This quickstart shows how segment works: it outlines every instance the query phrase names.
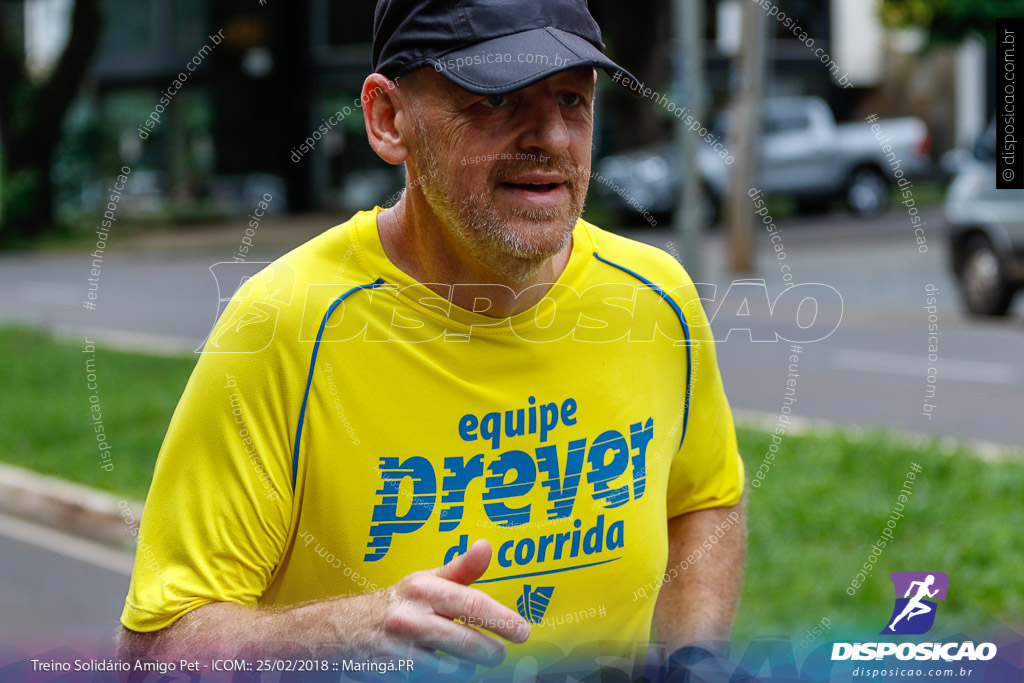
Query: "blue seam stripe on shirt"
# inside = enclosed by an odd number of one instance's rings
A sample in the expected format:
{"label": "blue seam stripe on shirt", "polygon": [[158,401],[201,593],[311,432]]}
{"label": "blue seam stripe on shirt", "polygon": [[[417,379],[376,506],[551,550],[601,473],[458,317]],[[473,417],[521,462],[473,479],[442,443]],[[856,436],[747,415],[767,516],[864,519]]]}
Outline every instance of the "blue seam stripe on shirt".
{"label": "blue seam stripe on shirt", "polygon": [[657,292],[666,300],[676,313],[682,326],[686,343],[687,365],[686,390],[684,401],[684,412],[683,425],[680,443],[680,448],[685,438],[687,427],[691,391],[692,363],[689,331],[687,322],[681,309],[675,301],[659,286],[630,269],[602,257],[595,251],[593,255],[600,261],[619,269],[631,275]]}
{"label": "blue seam stripe on shirt", "polygon": [[293,476],[292,487],[294,493],[297,482],[298,462],[301,436],[309,393],[314,373],[316,360],[323,332],[330,317],[338,306],[350,295],[360,290],[376,288],[385,283],[381,277],[372,283],[357,286],[346,292],[335,300],[328,309],[319,328],[313,349],[307,383],[300,411],[293,455]]}

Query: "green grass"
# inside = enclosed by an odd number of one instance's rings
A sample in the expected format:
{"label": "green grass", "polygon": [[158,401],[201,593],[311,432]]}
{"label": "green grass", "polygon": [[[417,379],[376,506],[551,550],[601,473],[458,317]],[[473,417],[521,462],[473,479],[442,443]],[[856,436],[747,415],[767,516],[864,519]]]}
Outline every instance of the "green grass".
{"label": "green grass", "polygon": [[83,352],[85,343],[56,342],[40,332],[0,326],[0,352],[5,357],[0,394],[0,458],[5,462],[142,500],[147,493],[157,453],[174,408],[196,359],[192,358],[158,358],[98,349],[95,353],[98,403],[114,466],[109,472],[100,468],[101,462],[93,422],[85,361],[93,355]]}
{"label": "green grass", "polygon": [[[951,449],[936,442],[915,445],[890,433],[877,432],[861,436],[837,433],[785,437],[773,465],[759,488],[748,487],[749,539],[747,578],[737,623],[737,635],[776,633],[802,634],[824,617],[831,619],[833,629],[880,632],[894,602],[889,572],[942,570],[950,576],[949,595],[940,609],[945,629],[991,627],[993,618],[1021,627],[1024,620],[1024,464],[1020,460],[997,463],[981,461],[961,446]],[[889,518],[913,461],[921,466],[890,543],[883,550],[870,577],[851,598],[846,592]],[[741,428],[739,435],[749,477],[760,467],[771,439],[755,430]]]}
{"label": "green grass", "polygon": [[[893,605],[890,571],[940,570],[951,575],[949,597],[940,609],[944,628],[981,629],[996,619],[1021,627],[1024,619],[1024,465],[1021,461],[983,462],[962,447],[950,448],[937,442],[916,445],[891,433],[822,432],[805,435],[787,434],[760,488],[748,487],[749,547],[745,586],[734,633],[741,642],[751,636],[784,633],[799,637],[823,618],[831,619],[833,639],[847,631],[878,632]],[[114,449],[114,471],[101,470],[90,415],[83,345],[56,341],[27,329],[0,328],[0,351],[6,359],[0,401],[0,460],[138,499],[145,497],[159,445],[196,358],[167,359],[100,350],[95,353],[98,388],[106,431]],[[852,598],[846,591],[889,517],[912,461],[923,467],[893,534],[894,542],[885,548],[871,576]],[[762,429],[747,426],[738,431],[750,478],[757,472],[771,439]]]}

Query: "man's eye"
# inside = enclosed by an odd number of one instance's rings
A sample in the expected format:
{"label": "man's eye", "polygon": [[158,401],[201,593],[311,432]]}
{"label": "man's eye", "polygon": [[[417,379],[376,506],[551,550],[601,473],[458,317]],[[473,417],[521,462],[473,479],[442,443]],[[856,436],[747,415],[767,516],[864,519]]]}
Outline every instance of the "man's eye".
{"label": "man's eye", "polygon": [[490,108],[497,108],[502,106],[506,103],[507,99],[505,95],[492,95],[482,102],[484,106]]}
{"label": "man's eye", "polygon": [[562,103],[563,105],[572,107],[577,105],[582,101],[582,97],[578,94],[574,93],[562,93],[561,95]]}

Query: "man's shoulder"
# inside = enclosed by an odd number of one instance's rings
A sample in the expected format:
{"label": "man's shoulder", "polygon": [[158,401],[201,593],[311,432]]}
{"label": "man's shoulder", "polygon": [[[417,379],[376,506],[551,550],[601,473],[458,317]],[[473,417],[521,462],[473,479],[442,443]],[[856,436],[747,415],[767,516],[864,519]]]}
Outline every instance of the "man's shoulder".
{"label": "man's shoulder", "polygon": [[364,219],[365,214],[358,214],[351,219],[327,230],[269,263],[241,282],[219,320],[206,350],[212,352],[222,352],[226,349],[252,353],[273,346],[279,349],[293,344],[281,344],[287,340],[307,341],[314,338],[323,313],[344,292],[371,279],[357,234],[357,221]]}
{"label": "man's shoulder", "polygon": [[294,269],[297,277],[306,283],[325,284],[355,282],[367,273],[365,256],[362,252],[358,229],[363,221],[373,220],[371,212],[359,212],[348,220],[332,227],[281,256],[269,265]]}
{"label": "man's shoulder", "polygon": [[372,219],[372,212],[360,212],[348,220],[332,227],[267,264],[250,278],[235,294],[235,298],[247,298],[256,297],[266,299],[269,291],[276,300],[286,295],[289,300],[295,300],[297,295],[305,295],[310,288],[330,288],[341,289],[364,283],[373,279],[358,233],[360,222]]}
{"label": "man's shoulder", "polygon": [[682,265],[669,253],[658,247],[608,231],[585,221],[581,221],[593,243],[594,257],[607,266],[629,274],[632,278],[652,284],[666,291],[670,291],[693,283]]}

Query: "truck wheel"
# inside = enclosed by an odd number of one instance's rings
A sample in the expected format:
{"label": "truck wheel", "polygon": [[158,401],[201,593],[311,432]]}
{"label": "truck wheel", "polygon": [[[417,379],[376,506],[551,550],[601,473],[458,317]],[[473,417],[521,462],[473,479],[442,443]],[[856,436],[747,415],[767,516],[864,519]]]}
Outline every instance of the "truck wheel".
{"label": "truck wheel", "polygon": [[705,183],[702,187],[702,211],[708,227],[718,224],[721,219],[721,202],[713,190]]}
{"label": "truck wheel", "polygon": [[963,299],[967,308],[972,314],[988,316],[1005,316],[1009,311],[1016,289],[1008,280],[1004,266],[988,237],[981,235],[973,235],[964,247],[962,266],[958,275],[958,281]]}
{"label": "truck wheel", "polygon": [[[705,228],[711,229],[720,222],[721,218],[721,213],[720,202],[718,198],[708,185],[704,185],[702,189],[701,200],[701,210],[703,218],[705,222]],[[658,222],[658,226],[672,226],[675,219],[675,209],[654,212],[654,217]]]}
{"label": "truck wheel", "polygon": [[796,197],[796,209],[798,214],[803,215],[820,215],[828,212],[831,207],[832,201],[832,197],[825,195],[817,196]]}
{"label": "truck wheel", "polygon": [[889,185],[885,178],[877,169],[869,168],[861,168],[854,171],[848,180],[846,187],[846,202],[851,211],[860,216],[871,217],[879,215],[887,209],[889,201]]}

